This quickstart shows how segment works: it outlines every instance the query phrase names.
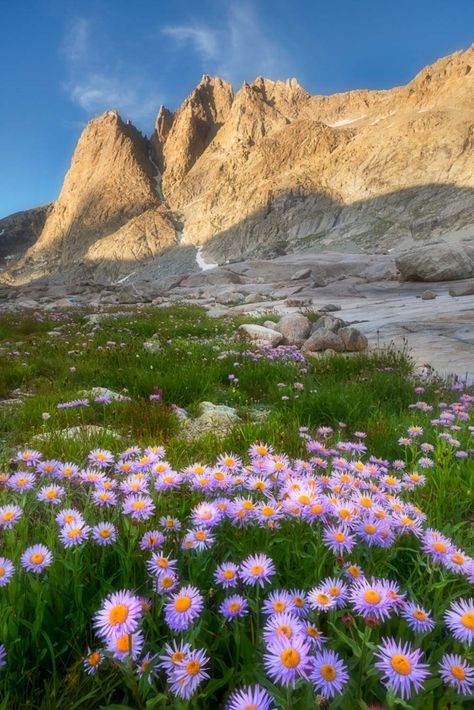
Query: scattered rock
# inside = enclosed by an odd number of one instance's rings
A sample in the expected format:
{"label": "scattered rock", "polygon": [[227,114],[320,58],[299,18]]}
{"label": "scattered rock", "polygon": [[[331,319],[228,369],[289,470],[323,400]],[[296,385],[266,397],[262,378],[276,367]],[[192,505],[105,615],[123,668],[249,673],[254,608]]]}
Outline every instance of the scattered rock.
{"label": "scattered rock", "polygon": [[470,281],[469,283],[456,285],[449,289],[449,295],[453,297],[458,297],[463,296],[474,295],[474,281]]}
{"label": "scattered rock", "polygon": [[291,276],[291,280],[293,281],[302,280],[310,277],[312,273],[312,269],[310,268],[304,268],[297,271]]}
{"label": "scattered rock", "polygon": [[406,281],[423,281],[427,282],[456,280],[468,278],[474,274],[474,260],[470,252],[460,244],[449,244],[445,241],[434,244],[428,244],[413,248],[399,255],[395,261],[396,265],[400,272],[400,279]]}
{"label": "scattered rock", "polygon": [[98,387],[93,387],[88,390],[83,390],[78,393],[84,397],[105,397],[111,400],[111,401],[129,399],[129,397],[124,397],[124,395],[104,387],[96,386]]}
{"label": "scattered rock", "polygon": [[260,301],[264,300],[264,298],[261,294],[257,293],[249,293],[244,299],[244,303],[246,304],[260,302]]}
{"label": "scattered rock", "polygon": [[281,333],[288,344],[298,344],[307,339],[311,330],[311,322],[305,315],[298,313],[284,315],[277,324],[274,324],[274,329]]}
{"label": "scattered rock", "polygon": [[299,298],[291,297],[286,299],[286,305],[289,307],[295,307],[299,308],[311,306],[312,304],[312,299],[310,298]]}
{"label": "scattered rock", "polygon": [[338,329],[338,335],[341,339],[344,345],[345,350],[349,352],[359,352],[367,349],[368,345],[368,341],[365,335],[363,335],[357,328],[349,326]]}
{"label": "scattered rock", "polygon": [[218,437],[224,437],[230,430],[235,425],[241,421],[234,408],[223,405],[216,405],[210,402],[200,402],[198,410],[198,417],[194,419],[187,417],[182,417],[182,433],[184,437],[190,440],[202,437],[207,433],[211,433]]}
{"label": "scattered rock", "polygon": [[283,335],[279,331],[254,324],[244,324],[238,327],[238,332],[241,337],[245,339],[250,340],[257,345],[269,345],[273,347],[281,343],[283,339]]}
{"label": "scattered rock", "polygon": [[336,332],[347,324],[343,320],[330,315],[326,315],[321,317],[313,323],[311,330],[311,334],[322,328],[325,328],[334,332]]}
{"label": "scattered rock", "polygon": [[341,310],[341,306],[333,304],[326,304],[318,308],[318,312],[334,312],[339,311]]}
{"label": "scattered rock", "polygon": [[152,337],[149,341],[145,341],[143,344],[144,349],[151,353],[159,352],[161,350],[161,346],[159,340],[153,336]]}
{"label": "scattered rock", "polygon": [[216,302],[222,305],[236,305],[242,303],[244,300],[244,295],[239,292],[229,292],[222,294],[216,298]]}
{"label": "scattered rock", "polygon": [[424,300],[434,300],[437,296],[438,295],[429,289],[424,291],[423,292],[421,295],[421,299]]}
{"label": "scattered rock", "polygon": [[323,327],[315,331],[305,342],[302,347],[302,353],[311,352],[317,352],[324,351],[331,349],[337,352],[341,352],[344,351],[345,347],[343,342],[339,335],[331,330]]}

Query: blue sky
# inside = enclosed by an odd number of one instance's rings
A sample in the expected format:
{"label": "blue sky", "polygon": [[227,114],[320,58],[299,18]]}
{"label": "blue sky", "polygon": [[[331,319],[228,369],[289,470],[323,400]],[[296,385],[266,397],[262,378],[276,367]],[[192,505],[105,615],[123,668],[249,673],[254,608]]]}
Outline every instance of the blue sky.
{"label": "blue sky", "polygon": [[174,110],[205,73],[224,76],[238,89],[243,80],[253,80],[258,74],[275,79],[295,76],[309,92],[324,94],[356,88],[386,88],[409,81],[423,66],[458,49],[466,49],[474,40],[474,0],[292,0],[103,0],[0,0],[0,217],[56,198],[78,137],[87,120],[109,108],[117,108],[125,118],[130,118],[143,132],[150,133],[161,102]]}

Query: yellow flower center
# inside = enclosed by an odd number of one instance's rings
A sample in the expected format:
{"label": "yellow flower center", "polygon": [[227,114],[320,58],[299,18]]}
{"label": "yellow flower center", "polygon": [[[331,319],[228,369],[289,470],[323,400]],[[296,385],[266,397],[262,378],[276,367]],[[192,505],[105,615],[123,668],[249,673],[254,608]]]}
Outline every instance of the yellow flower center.
{"label": "yellow flower center", "polygon": [[124,623],[127,619],[129,614],[129,610],[126,604],[117,604],[110,610],[109,615],[109,623],[113,626]]}
{"label": "yellow flower center", "polygon": [[333,535],[334,540],[335,540],[338,542],[344,542],[345,540],[345,534],[341,532],[335,532]]}
{"label": "yellow flower center", "polygon": [[367,590],[364,594],[364,600],[368,603],[372,605],[376,605],[380,602],[381,598],[378,592],[374,590]]}
{"label": "yellow flower center", "polygon": [[0,577],[3,577],[5,573],[5,571],[4,567],[0,566]]}
{"label": "yellow flower center", "polygon": [[426,613],[421,610],[418,610],[418,609],[413,612],[413,616],[418,620],[423,621],[427,619],[428,618]]}
{"label": "yellow flower center", "polygon": [[242,508],[246,510],[252,510],[254,506],[252,502],[250,501],[244,501],[242,504]]}
{"label": "yellow flower center", "polygon": [[44,555],[40,553],[34,553],[30,558],[30,562],[33,564],[38,565],[42,563],[44,559]]}
{"label": "yellow flower center", "polygon": [[451,555],[451,559],[455,564],[459,565],[463,565],[465,561],[465,558],[461,555],[457,553]]}
{"label": "yellow flower center", "polygon": [[232,613],[238,612],[241,608],[241,604],[238,602],[231,602],[228,606],[228,610]]}
{"label": "yellow flower center", "polygon": [[223,573],[223,575],[224,579],[229,580],[234,578],[235,576],[235,572],[232,570],[225,570]]}
{"label": "yellow flower center", "polygon": [[462,666],[454,665],[450,668],[452,675],[458,680],[464,680],[465,678],[465,671]]}
{"label": "yellow flower center", "polygon": [[250,570],[251,574],[255,576],[258,576],[264,573],[264,568],[260,565],[254,565]]}
{"label": "yellow flower center", "polygon": [[196,675],[199,671],[201,667],[198,661],[194,660],[187,662],[186,669],[188,675]]}
{"label": "yellow flower center", "polygon": [[248,704],[243,707],[243,710],[259,710],[258,706],[257,705],[252,703],[253,704]]}
{"label": "yellow flower center", "polygon": [[198,531],[195,533],[195,537],[198,541],[202,541],[206,540],[207,536],[206,532],[202,531]]}
{"label": "yellow flower center", "polygon": [[317,601],[321,604],[326,605],[330,603],[330,599],[328,595],[321,593],[320,592],[317,596]]}
{"label": "yellow flower center", "polygon": [[140,510],[144,508],[145,506],[144,502],[142,501],[135,501],[134,503],[133,501],[132,507],[136,510]]}
{"label": "yellow flower center", "polygon": [[14,512],[12,511],[5,511],[2,516],[2,518],[3,520],[8,522],[9,521],[14,517]]}
{"label": "yellow flower center", "polygon": [[299,496],[298,500],[301,504],[306,505],[308,505],[309,504],[311,500],[309,496],[304,494],[303,494]]}
{"label": "yellow flower center", "polygon": [[286,604],[282,601],[276,601],[273,605],[273,609],[277,612],[282,612],[285,610],[286,606]]}
{"label": "yellow flower center", "polygon": [[100,530],[100,534],[99,532],[101,538],[106,539],[110,537],[111,533],[109,529],[105,528],[104,528]]}
{"label": "yellow flower center", "polygon": [[353,577],[359,577],[360,575],[360,571],[356,566],[352,565],[348,567],[347,572]]}
{"label": "yellow flower center", "polygon": [[28,483],[28,479],[26,478],[19,478],[17,481],[17,485],[20,487],[22,487]]}
{"label": "yellow flower center", "polygon": [[268,451],[267,447],[263,446],[258,446],[257,448],[257,452],[260,456],[264,456],[267,455]]}
{"label": "yellow flower center", "polygon": [[364,528],[365,533],[372,535],[376,533],[376,527],[372,524],[366,524]]}
{"label": "yellow flower center", "polygon": [[310,625],[306,627],[306,634],[311,637],[313,638],[317,638],[321,635],[318,629],[311,625]]}
{"label": "yellow flower center", "polygon": [[391,660],[391,665],[394,671],[399,674],[405,676],[410,674],[411,670],[411,664],[409,660],[406,656],[402,655],[394,655]]}
{"label": "yellow flower center", "polygon": [[324,680],[329,681],[333,681],[336,677],[337,674],[334,666],[330,664],[324,664],[321,668],[320,672]]}
{"label": "yellow flower center", "polygon": [[52,499],[57,497],[58,496],[58,492],[56,489],[52,489],[52,490],[47,491],[46,496],[48,499]]}
{"label": "yellow flower center", "polygon": [[187,596],[182,596],[178,598],[177,598],[174,604],[174,607],[177,612],[183,613],[187,611],[191,606],[191,598]]}
{"label": "yellow flower center", "polygon": [[176,665],[180,663],[184,660],[184,653],[180,651],[176,651],[172,654],[171,659],[172,663]]}
{"label": "yellow flower center", "polygon": [[291,638],[292,634],[292,632],[291,628],[287,625],[280,625],[276,630],[276,634],[280,636],[284,636],[287,638]]}
{"label": "yellow flower center", "polygon": [[161,584],[162,588],[166,589],[171,587],[173,584],[173,578],[171,577],[162,577],[161,580]]}
{"label": "yellow flower center", "polygon": [[275,509],[270,506],[264,506],[261,510],[262,515],[266,516],[267,517],[273,515],[275,511],[273,510]]}
{"label": "yellow flower center", "polygon": [[303,598],[299,596],[295,596],[293,599],[293,601],[296,607],[300,608],[304,607],[304,605],[305,603]]}
{"label": "yellow flower center", "polygon": [[441,542],[437,542],[437,541],[433,543],[433,549],[437,552],[441,553],[445,553],[447,550],[447,548],[445,544]]}
{"label": "yellow flower center", "polygon": [[81,535],[81,529],[79,528],[72,528],[68,533],[68,537],[71,539],[73,539]]}
{"label": "yellow flower center", "polygon": [[116,648],[119,652],[126,653],[130,651],[133,644],[133,640],[128,633],[116,639]]}
{"label": "yellow flower center", "polygon": [[311,512],[314,514],[319,514],[323,512],[323,506],[319,505],[320,504],[316,504],[311,507]]}
{"label": "yellow flower center", "polygon": [[471,630],[474,630],[474,612],[467,612],[462,615],[460,619],[461,623],[467,628]]}
{"label": "yellow flower center", "polygon": [[88,657],[88,662],[90,666],[97,666],[100,661],[100,654],[97,652],[92,652]]}
{"label": "yellow flower center", "polygon": [[340,594],[340,590],[337,586],[333,586],[328,589],[329,594],[334,597],[338,597]]}
{"label": "yellow flower center", "polygon": [[297,667],[300,661],[300,656],[298,652],[294,649],[289,648],[284,650],[280,655],[280,659],[282,663],[286,668],[293,669]]}

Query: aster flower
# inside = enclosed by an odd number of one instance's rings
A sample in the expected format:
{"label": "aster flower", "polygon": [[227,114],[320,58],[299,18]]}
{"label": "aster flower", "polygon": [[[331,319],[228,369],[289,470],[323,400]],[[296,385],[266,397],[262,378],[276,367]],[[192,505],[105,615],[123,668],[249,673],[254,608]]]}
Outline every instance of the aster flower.
{"label": "aster flower", "polygon": [[308,605],[306,596],[306,592],[298,589],[292,589],[290,593],[293,603],[293,607],[292,611],[296,616],[301,617],[305,617],[308,612]]}
{"label": "aster flower", "polygon": [[363,579],[356,582],[352,585],[350,592],[350,600],[355,611],[359,614],[365,617],[374,617],[377,621],[381,621],[389,617],[393,606],[393,602],[391,598],[387,587],[384,581],[372,578],[370,580]]}
{"label": "aster flower", "polygon": [[42,453],[35,450],[28,449],[26,450],[17,452],[16,461],[24,463],[30,465],[37,463],[42,457]]}
{"label": "aster flower", "polygon": [[137,673],[140,678],[145,677],[150,686],[154,677],[158,676],[158,669],[157,665],[158,655],[156,654],[147,653],[143,658],[139,659],[137,666]]}
{"label": "aster flower", "polygon": [[4,557],[0,557],[0,587],[6,586],[9,582],[15,571],[14,565],[11,561]]}
{"label": "aster flower", "polygon": [[231,620],[235,618],[240,618],[244,616],[248,613],[248,603],[241,595],[235,594],[225,599],[219,607],[219,612],[223,615],[226,620]]}
{"label": "aster flower", "polygon": [[56,477],[63,479],[73,479],[79,475],[79,467],[75,464],[69,462],[64,464],[59,464],[56,471]]}
{"label": "aster flower", "polygon": [[165,620],[170,629],[174,631],[183,631],[187,629],[200,614],[204,606],[203,598],[199,592],[195,587],[190,585],[182,587],[177,593],[172,595],[170,599],[164,606],[164,610]]}
{"label": "aster flower", "polygon": [[92,497],[94,501],[98,506],[103,507],[113,507],[117,502],[117,496],[114,492],[106,490],[98,489],[92,493]]}
{"label": "aster flower", "polygon": [[425,633],[431,631],[436,624],[430,616],[431,612],[427,612],[421,607],[411,602],[405,604],[401,612],[401,616],[406,619],[410,628],[420,633]]}
{"label": "aster flower", "polygon": [[429,675],[428,665],[420,662],[422,651],[418,649],[413,649],[409,643],[402,644],[394,639],[383,639],[375,654],[379,660],[374,665],[382,674],[382,682],[386,688],[391,688],[395,694],[399,694],[404,699],[409,699],[413,692],[418,693],[423,687],[423,682]]}
{"label": "aster flower", "polygon": [[114,455],[110,451],[101,449],[95,449],[89,453],[88,458],[89,461],[96,466],[106,468],[114,462]]}
{"label": "aster flower", "polygon": [[364,577],[364,574],[360,566],[356,564],[351,562],[347,562],[344,567],[344,574],[351,583],[360,579]]}
{"label": "aster flower", "polygon": [[258,554],[247,557],[242,563],[240,567],[240,576],[243,582],[251,586],[259,585],[263,588],[266,582],[269,582],[271,577],[277,572],[272,561],[270,558],[263,554]]}
{"label": "aster flower", "polygon": [[36,477],[34,473],[18,472],[20,473],[13,474],[9,479],[7,485],[11,488],[17,491],[24,491],[32,489],[35,485],[36,481]]}
{"label": "aster flower", "polygon": [[112,523],[102,522],[94,526],[91,531],[92,539],[100,545],[103,546],[110,544],[116,541],[117,537],[117,531],[115,526]]}
{"label": "aster flower", "polygon": [[79,545],[86,541],[90,533],[90,529],[83,520],[79,522],[71,522],[63,526],[60,532],[60,537],[61,541],[66,548]]}
{"label": "aster flower", "polygon": [[310,677],[315,686],[316,690],[326,698],[331,698],[335,695],[341,693],[349,678],[347,667],[339,656],[335,652],[328,650],[323,650],[318,652],[313,660],[313,666]]}
{"label": "aster flower", "polygon": [[275,682],[279,682],[286,687],[295,687],[297,678],[302,677],[308,680],[308,674],[310,667],[310,645],[300,636],[296,635],[292,638],[288,639],[284,636],[276,637],[268,646],[267,651],[264,655],[264,664],[267,675]]}
{"label": "aster flower", "polygon": [[56,522],[61,526],[71,523],[82,524],[84,521],[80,512],[74,509],[64,509],[59,512],[55,517]]}
{"label": "aster flower", "polygon": [[85,670],[88,675],[92,675],[97,671],[104,659],[104,656],[102,652],[98,650],[92,651],[89,648],[87,654],[83,660],[83,665]]}
{"label": "aster flower", "polygon": [[201,550],[209,549],[214,543],[215,539],[213,535],[210,531],[203,528],[196,529],[192,529],[188,530],[183,542],[183,548],[187,549],[191,548]]}
{"label": "aster flower", "polygon": [[323,537],[324,542],[329,549],[335,554],[342,556],[347,552],[350,553],[355,545],[355,540],[347,527],[343,526],[336,527],[332,526],[324,530]]}
{"label": "aster flower", "polygon": [[147,561],[147,567],[150,573],[156,576],[160,575],[164,572],[176,571],[177,564],[177,560],[171,559],[163,555],[161,551],[157,551],[156,553],[153,553],[151,559]]}
{"label": "aster flower", "polygon": [[250,708],[253,710],[275,710],[272,706],[273,700],[266,690],[265,690],[258,685],[248,686],[241,689],[234,690],[229,697],[226,706],[226,710],[247,710]]}
{"label": "aster flower", "polygon": [[140,619],[142,615],[142,607],[140,599],[130,591],[126,590],[121,590],[110,595],[104,600],[100,609],[94,616],[94,625],[99,636],[104,639],[115,638],[122,636],[124,634],[135,634]]}
{"label": "aster flower", "polygon": [[164,647],[165,654],[160,656],[158,666],[163,669],[164,669],[167,674],[173,673],[178,665],[185,661],[191,650],[191,645],[188,643],[181,640],[173,640],[172,645],[170,643],[166,643]]}
{"label": "aster flower", "polygon": [[216,583],[225,589],[237,586],[238,582],[238,578],[239,566],[231,562],[226,562],[218,566],[214,574],[214,579]]}
{"label": "aster flower", "polygon": [[0,526],[7,529],[12,527],[18,521],[21,516],[23,512],[21,508],[18,505],[12,504],[10,505],[5,505],[0,507]]}
{"label": "aster flower", "polygon": [[323,585],[319,585],[321,586],[315,587],[308,592],[308,602],[311,608],[320,611],[327,611],[333,608],[336,608],[336,599],[332,597]]}
{"label": "aster flower", "polygon": [[291,612],[294,608],[294,603],[290,594],[285,590],[273,590],[268,596],[263,603],[262,610],[263,614],[267,615],[271,615],[284,612]]}
{"label": "aster flower", "polygon": [[181,528],[181,522],[176,518],[169,516],[162,516],[159,521],[161,526],[167,531],[179,531]]}
{"label": "aster flower", "polygon": [[42,501],[55,505],[60,504],[62,497],[66,494],[63,488],[59,486],[44,486],[38,491],[37,498]]}
{"label": "aster flower", "polygon": [[290,639],[297,635],[303,637],[305,636],[304,629],[304,623],[295,614],[288,612],[283,612],[271,616],[266,622],[263,631],[263,636],[264,640],[267,644],[272,642],[276,638],[282,637],[283,638]]}
{"label": "aster flower", "polygon": [[450,608],[445,613],[444,618],[447,626],[454,637],[460,641],[470,644],[474,641],[474,599],[460,599],[451,604]]}
{"label": "aster flower", "polygon": [[157,530],[151,530],[143,535],[140,542],[140,549],[143,550],[155,549],[160,547],[164,542],[165,538],[162,532]]}
{"label": "aster flower", "polygon": [[52,554],[46,546],[41,544],[36,544],[26,549],[21,557],[21,566],[27,571],[39,574],[47,567],[51,565],[52,561]]}
{"label": "aster flower", "polygon": [[321,586],[326,593],[335,601],[336,607],[344,607],[347,600],[348,594],[348,587],[343,581],[333,578],[328,578],[322,581]]}
{"label": "aster flower", "polygon": [[191,510],[191,518],[194,525],[202,527],[206,526],[211,527],[217,524],[222,516],[216,505],[212,503],[200,503]]}
{"label": "aster flower", "polygon": [[170,688],[171,692],[176,696],[187,700],[191,698],[196,691],[198,686],[201,682],[209,677],[207,670],[209,659],[204,650],[201,649],[197,650],[190,649],[185,660],[177,664],[170,679],[171,683]]}
{"label": "aster flower", "polygon": [[107,649],[116,659],[122,661],[130,656],[135,661],[139,656],[142,650],[144,642],[143,634],[139,631],[132,633],[124,633],[118,636],[111,636],[106,639]]}
{"label": "aster flower", "polygon": [[445,684],[455,689],[459,694],[466,695],[471,695],[474,691],[474,667],[472,666],[458,654],[445,654],[442,658],[439,667],[441,677]]}
{"label": "aster flower", "polygon": [[123,513],[131,515],[133,520],[148,520],[153,515],[155,508],[152,498],[146,495],[130,495],[125,499],[123,507]]}
{"label": "aster flower", "polygon": [[171,592],[179,583],[179,579],[177,575],[173,570],[167,570],[162,572],[155,578],[154,585],[154,589],[156,593],[162,594],[166,594]]}

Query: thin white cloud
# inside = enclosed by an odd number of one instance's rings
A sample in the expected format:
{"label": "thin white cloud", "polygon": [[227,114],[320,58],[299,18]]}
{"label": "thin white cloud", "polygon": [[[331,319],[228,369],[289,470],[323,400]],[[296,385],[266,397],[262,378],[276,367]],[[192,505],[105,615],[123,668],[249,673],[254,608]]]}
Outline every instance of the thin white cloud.
{"label": "thin white cloud", "polygon": [[154,80],[144,74],[141,68],[130,62],[126,64],[110,60],[107,42],[107,38],[95,36],[93,23],[83,17],[76,17],[70,23],[61,46],[61,53],[65,60],[67,79],[63,85],[72,102],[78,106],[89,116],[96,115],[110,109],[116,109],[126,118],[130,118],[142,128],[150,129],[150,123],[163,100],[162,92]]}
{"label": "thin white cloud", "polygon": [[218,38],[216,32],[208,28],[190,25],[186,26],[181,25],[177,26],[170,26],[163,28],[162,33],[175,41],[178,47],[183,48],[189,45],[194,49],[203,60],[207,60],[212,59],[218,56]]}
{"label": "thin white cloud", "polygon": [[178,49],[186,49],[190,47],[200,59],[204,72],[218,74],[236,86],[240,85],[244,80],[250,81],[260,75],[274,79],[286,79],[294,73],[292,63],[280,43],[260,22],[252,2],[236,1],[229,5],[224,23],[219,28],[191,23],[187,25],[167,26],[161,32],[174,41]]}

